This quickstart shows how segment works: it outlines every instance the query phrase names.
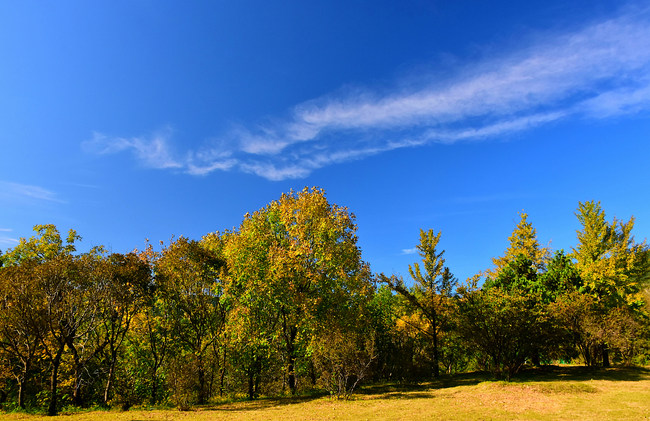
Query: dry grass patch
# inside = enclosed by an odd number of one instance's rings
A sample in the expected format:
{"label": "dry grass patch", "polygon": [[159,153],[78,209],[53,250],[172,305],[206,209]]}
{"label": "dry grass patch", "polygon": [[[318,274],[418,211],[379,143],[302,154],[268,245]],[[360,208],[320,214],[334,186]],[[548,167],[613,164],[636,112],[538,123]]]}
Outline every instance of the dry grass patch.
{"label": "dry grass patch", "polygon": [[[173,410],[132,410],[128,412],[89,412],[64,415],[59,418],[68,421],[87,421],[110,420],[122,421],[149,420],[326,420],[409,420],[441,419],[450,420],[575,420],[589,419],[650,420],[650,369],[611,369],[594,371],[575,368],[561,368],[526,374],[512,382],[485,381],[486,377],[479,375],[463,375],[427,384],[404,386],[394,384],[369,386],[349,401],[339,401],[324,397],[281,398],[263,399],[253,402],[237,402],[204,407],[188,412]],[[17,414],[4,414],[3,420],[43,420],[51,418]]]}

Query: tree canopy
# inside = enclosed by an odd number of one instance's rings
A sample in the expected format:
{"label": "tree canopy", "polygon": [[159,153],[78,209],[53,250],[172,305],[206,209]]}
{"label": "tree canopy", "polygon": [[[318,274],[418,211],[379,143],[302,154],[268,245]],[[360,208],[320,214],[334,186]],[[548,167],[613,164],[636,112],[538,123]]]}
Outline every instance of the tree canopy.
{"label": "tree canopy", "polygon": [[184,410],[223,397],[293,394],[320,388],[345,399],[364,381],[418,381],[469,370],[487,370],[507,380],[528,366],[571,361],[594,367],[611,364],[647,364],[650,360],[650,318],[647,292],[650,275],[650,247],[633,239],[634,218],[608,221],[599,202],[580,202],[576,214],[581,227],[570,253],[541,246],[527,214],[522,212],[503,256],[493,259],[494,268],[459,283],[447,263],[439,231],[421,229],[417,247],[420,260],[407,266],[410,280],[393,274],[372,274],[360,251],[354,214],[345,207],[329,202],[323,189],[309,188],[288,193],[247,215],[237,228],[208,233],[198,240],[174,236],[168,243],[125,254],[109,253],[101,246],[78,252],[79,235],[71,229],[64,239],[55,225],[36,225],[34,235],[0,255],[0,404],[7,408],[39,409],[53,415],[65,406],[118,405],[125,409],[138,404],[172,404]]}

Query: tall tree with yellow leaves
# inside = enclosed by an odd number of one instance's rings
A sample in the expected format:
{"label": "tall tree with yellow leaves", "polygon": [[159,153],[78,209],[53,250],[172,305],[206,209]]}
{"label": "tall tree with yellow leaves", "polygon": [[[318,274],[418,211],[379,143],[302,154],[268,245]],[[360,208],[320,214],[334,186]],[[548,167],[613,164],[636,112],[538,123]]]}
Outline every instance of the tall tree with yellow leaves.
{"label": "tall tree with yellow leaves", "polygon": [[509,244],[502,257],[493,258],[492,261],[495,267],[493,270],[488,271],[488,274],[495,279],[509,263],[513,262],[521,255],[531,260],[533,264],[538,271],[543,271],[550,258],[550,251],[548,247],[542,247],[537,239],[536,230],[531,223],[527,220],[528,214],[524,212],[520,212],[520,219],[512,233],[508,239]]}
{"label": "tall tree with yellow leaves", "polygon": [[[606,313],[615,308],[627,308],[633,310],[643,309],[644,304],[643,287],[647,285],[650,274],[650,251],[645,241],[636,244],[631,233],[634,225],[634,216],[625,223],[614,218],[612,222],[607,222],[599,201],[580,202],[576,215],[582,226],[581,230],[577,231],[578,244],[573,250],[571,256],[575,261],[582,280],[581,291],[594,297]],[[602,348],[603,366],[609,366],[608,345],[603,343]]]}
{"label": "tall tree with yellow leaves", "polygon": [[392,289],[402,295],[413,309],[425,319],[428,325],[428,329],[419,329],[425,334],[431,338],[433,345],[433,377],[439,377],[439,337],[444,310],[447,305],[447,300],[455,286],[456,280],[446,266],[445,268],[444,250],[438,252],[437,247],[441,236],[441,232],[434,234],[434,230],[420,231],[420,243],[416,246],[422,259],[423,272],[419,263],[409,264],[409,272],[415,283],[414,288],[407,288],[400,277],[393,276],[389,278],[382,275],[380,279]]}
{"label": "tall tree with yellow leaves", "polygon": [[[239,305],[253,306],[240,314],[255,317],[254,323],[241,323],[241,326],[260,332],[278,342],[283,350],[287,382],[292,394],[297,392],[297,365],[306,357],[310,340],[317,332],[316,327],[321,320],[336,320],[358,301],[366,300],[372,290],[369,268],[361,259],[361,251],[357,245],[356,228],[353,215],[344,207],[329,203],[323,190],[306,188],[299,192],[290,192],[251,215],[247,215],[240,227],[226,246],[230,282],[234,288],[229,288],[236,296],[234,301]],[[261,350],[261,343],[249,348]]]}

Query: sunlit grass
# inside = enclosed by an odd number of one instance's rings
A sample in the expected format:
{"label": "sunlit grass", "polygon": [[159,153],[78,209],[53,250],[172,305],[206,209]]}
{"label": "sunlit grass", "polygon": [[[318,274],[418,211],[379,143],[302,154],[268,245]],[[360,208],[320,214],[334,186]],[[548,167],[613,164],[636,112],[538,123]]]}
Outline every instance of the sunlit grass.
{"label": "sunlit grass", "polygon": [[[341,401],[321,396],[305,396],[294,398],[266,398],[251,402],[231,402],[202,407],[186,412],[175,410],[144,410],[135,408],[127,412],[111,411],[96,411],[67,414],[63,417],[66,421],[117,420],[302,420],[412,420],[431,419],[464,420],[518,419],[525,420],[576,420],[597,419],[650,420],[650,370],[645,368],[617,368],[594,370],[578,367],[555,368],[524,373],[511,382],[493,381],[483,374],[466,374],[453,377],[445,377],[435,382],[412,385],[388,384],[368,386],[348,401]],[[3,419],[11,420],[24,419],[32,420],[47,419],[47,417],[15,413],[2,415]]]}

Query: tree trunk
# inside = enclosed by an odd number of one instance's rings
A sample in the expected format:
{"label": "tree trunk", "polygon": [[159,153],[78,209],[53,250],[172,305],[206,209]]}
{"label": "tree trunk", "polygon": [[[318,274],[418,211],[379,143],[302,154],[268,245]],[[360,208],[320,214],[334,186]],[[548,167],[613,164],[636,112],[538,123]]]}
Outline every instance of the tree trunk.
{"label": "tree trunk", "polygon": [[609,350],[607,344],[603,343],[602,346],[602,355],[603,367],[610,367]]}
{"label": "tree trunk", "polygon": [[439,378],[439,359],[438,338],[437,331],[438,329],[436,315],[435,313],[432,314],[433,336],[433,365],[433,374],[435,378]]}
{"label": "tree trunk", "polygon": [[203,359],[202,355],[198,357],[197,367],[198,371],[198,381],[199,385],[198,398],[198,404],[201,405],[205,404],[206,399],[205,392],[205,371]]}
{"label": "tree trunk", "polygon": [[83,401],[81,389],[82,382],[80,369],[77,367],[75,370],[75,386],[73,392],[73,401],[74,405],[79,407],[83,405]]}
{"label": "tree trunk", "polygon": [[157,369],[153,371],[151,382],[152,380],[151,399],[151,403],[156,405],[157,401]]}
{"label": "tree trunk", "polygon": [[116,363],[115,358],[113,358],[110,365],[109,372],[105,389],[104,394],[103,401],[104,405],[108,406],[111,388],[113,383],[114,372],[115,366]]}
{"label": "tree trunk", "polygon": [[254,377],[253,370],[254,372],[252,365],[248,367],[248,390],[249,400],[254,400],[255,398],[254,383]]}
{"label": "tree trunk", "polygon": [[288,381],[288,385],[290,389],[292,395],[295,395],[297,391],[296,383],[295,368],[296,359],[295,352],[295,346],[294,342],[296,335],[296,328],[291,328],[290,336],[291,340],[287,342],[288,365],[287,367]]}
{"label": "tree trunk", "polygon": [[22,376],[18,380],[18,401],[20,408],[25,409],[26,405],[25,404],[25,378],[26,377]]}
{"label": "tree trunk", "polygon": [[295,365],[296,361],[295,348],[295,339],[297,335],[297,326],[287,326],[287,315],[283,310],[283,330],[286,343],[286,347],[288,362],[287,366],[288,384],[292,395],[295,395],[297,390],[296,386]]}
{"label": "tree trunk", "polygon": [[309,366],[310,370],[310,374],[311,382],[312,386],[316,386],[317,379],[315,367],[313,360],[310,360]]}
{"label": "tree trunk", "polygon": [[50,383],[50,400],[48,408],[48,415],[53,416],[57,415],[57,405],[58,371],[61,360],[62,355],[65,347],[64,343],[59,346],[59,348],[52,362],[52,369]]}
{"label": "tree trunk", "polygon": [[25,403],[25,399],[26,383],[31,364],[30,363],[30,359],[22,359],[23,364],[22,371],[20,376],[15,376],[18,384],[18,401],[20,408],[25,409],[26,405]]}
{"label": "tree trunk", "polygon": [[73,355],[74,363],[74,380],[73,401],[74,405],[79,407],[82,406],[83,402],[81,390],[82,380],[81,378],[83,370],[82,368],[83,364],[75,346],[71,339],[67,340],[68,348],[72,351]]}
{"label": "tree trunk", "polygon": [[151,403],[155,405],[158,401],[158,384],[157,386],[158,380],[158,371],[162,364],[163,356],[159,357],[157,352],[152,352],[154,360],[151,376],[152,389],[151,390]]}
{"label": "tree trunk", "polygon": [[224,390],[224,386],[226,367],[226,351],[224,348],[223,355],[223,362],[221,366],[220,381],[220,397],[223,397]]}
{"label": "tree trunk", "polygon": [[109,342],[110,356],[110,363],[108,376],[104,393],[103,401],[104,405],[108,406],[111,390],[113,386],[115,374],[115,369],[117,362],[118,352],[118,348],[121,343],[115,346],[114,342]]}

